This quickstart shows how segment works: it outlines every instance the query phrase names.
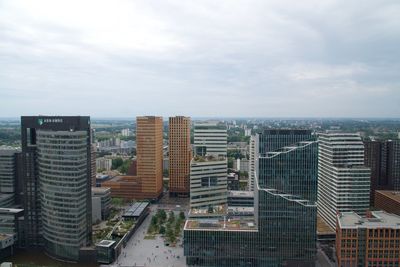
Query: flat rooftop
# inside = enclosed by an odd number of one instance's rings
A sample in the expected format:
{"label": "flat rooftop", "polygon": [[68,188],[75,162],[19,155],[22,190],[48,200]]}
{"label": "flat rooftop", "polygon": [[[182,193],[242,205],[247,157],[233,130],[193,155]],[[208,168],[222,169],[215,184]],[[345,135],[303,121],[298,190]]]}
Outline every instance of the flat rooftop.
{"label": "flat rooftop", "polygon": [[108,193],[112,190],[110,188],[106,187],[92,187],[91,189],[92,193],[99,194],[103,194]]}
{"label": "flat rooftop", "polygon": [[400,229],[400,216],[382,211],[371,211],[371,217],[362,217],[354,212],[344,212],[337,215],[338,217],[340,228],[366,228],[370,229],[379,228],[389,228]]}
{"label": "flat rooftop", "polygon": [[100,242],[96,244],[96,246],[105,247],[111,247],[115,242],[116,244],[116,241],[110,240],[104,240],[100,241]]}
{"label": "flat rooftop", "polygon": [[254,198],[254,192],[252,191],[237,191],[231,190],[229,191],[228,192],[228,197],[239,197],[237,198],[243,197],[250,198]]}
{"label": "flat rooftop", "polygon": [[143,212],[149,205],[149,202],[143,201],[145,202],[136,202],[127,209],[123,215],[123,217],[139,217]]}
{"label": "flat rooftop", "polygon": [[191,230],[224,231],[257,231],[257,228],[254,217],[232,217],[228,218],[220,217],[213,219],[194,219],[192,218],[187,220],[185,224],[184,230]]}
{"label": "flat rooftop", "polygon": [[385,196],[395,201],[400,203],[400,191],[381,190],[377,190],[376,192],[375,190],[375,194],[380,194]]}
{"label": "flat rooftop", "polygon": [[197,163],[206,162],[222,161],[226,161],[226,157],[224,156],[216,156],[210,155],[208,156],[196,156],[193,158],[193,162]]}

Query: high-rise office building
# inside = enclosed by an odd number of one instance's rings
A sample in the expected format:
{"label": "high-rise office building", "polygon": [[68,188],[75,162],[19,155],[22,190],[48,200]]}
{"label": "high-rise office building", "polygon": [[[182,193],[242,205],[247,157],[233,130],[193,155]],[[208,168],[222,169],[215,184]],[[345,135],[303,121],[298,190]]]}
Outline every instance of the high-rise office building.
{"label": "high-rise office building", "polygon": [[0,149],[0,208],[10,208],[14,206],[17,201],[17,190],[18,192],[17,185],[17,157],[20,153],[20,151],[15,149]]}
{"label": "high-rise office building", "polygon": [[370,184],[370,169],[364,166],[364,146],[359,134],[347,133],[329,132],[320,134],[319,140],[318,185],[318,214],[326,223],[334,229],[336,225],[336,216],[337,212],[349,212],[353,211],[363,216],[369,208]]}
{"label": "high-rise office building", "polygon": [[224,215],[218,218],[191,218],[187,220],[184,230],[184,251],[188,265],[205,266],[314,266],[316,247],[316,207],[318,144],[314,135],[309,130],[267,130],[258,135],[258,155],[256,166],[254,201],[255,217],[245,216]]}
{"label": "high-rise office building", "polygon": [[205,156],[196,156],[192,161],[190,167],[190,208],[204,208],[218,206],[227,204],[227,162],[225,157]]}
{"label": "high-rise office building", "polygon": [[21,151],[14,149],[9,149],[5,150],[0,150],[0,193],[6,194],[8,193],[13,194],[16,192],[17,174],[17,167],[16,169],[17,161],[17,154]]}
{"label": "high-rise office building", "polygon": [[374,204],[374,195],[376,190],[391,190],[400,191],[400,140],[387,140],[383,141],[364,141],[365,149],[365,165],[371,169],[371,189],[370,196],[371,206],[375,205]]}
{"label": "high-rise office building", "polygon": [[225,206],[227,202],[227,132],[226,125],[220,122],[214,121],[205,121],[201,122],[195,122],[194,127],[194,143],[195,155],[190,164],[190,200],[191,208],[205,208],[209,207],[211,210],[217,207]]}
{"label": "high-rise office building", "polygon": [[224,123],[216,121],[205,121],[201,122],[194,122],[194,146],[196,150],[194,154],[203,155],[207,154],[210,155],[220,155],[227,156],[227,131],[226,126]]}
{"label": "high-rise office building", "polygon": [[190,191],[189,181],[190,175],[190,163],[192,155],[190,140],[190,133],[191,121],[189,117],[178,116],[169,118],[169,190],[171,195],[178,196],[188,196]]}
{"label": "high-rise office building", "polygon": [[26,229],[25,230],[27,246],[43,245],[47,253],[54,257],[67,260],[79,260],[79,254],[80,248],[91,244],[92,237],[91,192],[91,154],[90,121],[89,117],[38,116],[21,117],[22,155],[19,168],[22,170],[20,178],[24,186],[23,199]]}
{"label": "high-rise office building", "polygon": [[137,175],[141,180],[141,191],[146,198],[151,198],[155,199],[161,196],[163,188],[163,122],[162,117],[148,116],[139,116],[136,121],[136,132],[137,154]]}
{"label": "high-rise office building", "polygon": [[249,175],[248,182],[248,187],[249,191],[254,191],[254,187],[256,171],[257,166],[256,165],[258,157],[258,152],[257,150],[258,146],[257,141],[258,143],[258,136],[254,135],[253,134],[250,138],[249,151],[249,168],[248,177]]}

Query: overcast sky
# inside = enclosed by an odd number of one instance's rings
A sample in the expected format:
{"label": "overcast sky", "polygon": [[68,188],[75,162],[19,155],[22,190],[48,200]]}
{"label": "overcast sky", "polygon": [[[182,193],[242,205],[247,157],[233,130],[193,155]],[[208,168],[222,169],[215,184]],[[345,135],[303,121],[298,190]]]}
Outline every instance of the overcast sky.
{"label": "overcast sky", "polygon": [[89,115],[95,117],[133,117],[137,115],[161,115],[268,117],[400,117],[400,1],[350,0],[255,1],[215,0],[206,1],[164,0],[123,1],[81,0],[25,0],[0,0],[0,117],[43,114],[54,115]]}

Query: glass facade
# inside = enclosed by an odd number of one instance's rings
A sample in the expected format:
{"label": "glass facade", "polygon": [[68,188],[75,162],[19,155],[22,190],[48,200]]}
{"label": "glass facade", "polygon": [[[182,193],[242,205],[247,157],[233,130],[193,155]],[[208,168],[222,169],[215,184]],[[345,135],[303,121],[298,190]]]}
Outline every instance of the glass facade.
{"label": "glass facade", "polygon": [[85,246],[88,242],[86,234],[87,220],[87,211],[88,209],[86,200],[87,196],[88,172],[88,157],[87,140],[88,136],[86,131],[77,131],[73,132],[61,131],[47,131],[37,130],[37,144],[39,171],[40,187],[40,196],[42,207],[42,216],[44,245],[47,252],[59,258],[71,260],[79,260],[79,251],[80,247]]}
{"label": "glass facade", "polygon": [[[206,225],[202,228],[192,228],[186,224],[184,234],[185,255],[188,265],[215,266],[314,266],[316,250],[316,205],[318,161],[318,144],[314,135],[309,130],[268,130],[258,135],[259,145],[258,171],[255,183],[255,223],[257,227],[254,231],[244,230],[241,224],[235,230],[217,229],[212,229]],[[226,216],[226,220],[232,219]]]}

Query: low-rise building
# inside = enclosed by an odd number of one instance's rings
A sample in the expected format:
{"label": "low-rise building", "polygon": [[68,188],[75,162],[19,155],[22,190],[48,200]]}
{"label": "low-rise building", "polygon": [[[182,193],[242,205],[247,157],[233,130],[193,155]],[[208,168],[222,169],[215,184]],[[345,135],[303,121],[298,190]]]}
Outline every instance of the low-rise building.
{"label": "low-rise building", "polygon": [[13,251],[13,247],[25,247],[25,241],[23,237],[23,223],[24,209],[18,209],[0,208],[0,258],[5,257],[11,255]]}
{"label": "low-rise building", "polygon": [[354,212],[345,212],[337,214],[336,239],[336,246],[337,262],[339,267],[352,266],[399,266],[400,262],[400,216],[382,211],[368,212],[366,217],[362,217]]}
{"label": "low-rise building", "polygon": [[100,204],[101,218],[103,220],[104,220],[109,216],[111,203],[111,189],[106,187],[92,187],[92,200],[95,199],[99,199]]}

